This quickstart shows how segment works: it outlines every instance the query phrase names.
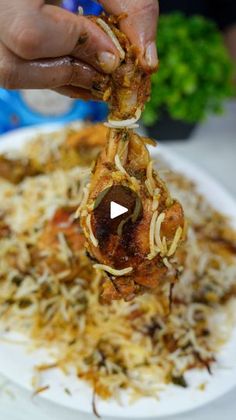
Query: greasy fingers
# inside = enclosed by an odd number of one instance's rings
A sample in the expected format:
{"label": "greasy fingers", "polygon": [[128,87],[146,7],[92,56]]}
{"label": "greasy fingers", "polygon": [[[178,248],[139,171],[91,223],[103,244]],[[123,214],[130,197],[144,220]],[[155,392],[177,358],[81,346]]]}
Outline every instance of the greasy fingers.
{"label": "greasy fingers", "polygon": [[82,99],[86,101],[89,100],[97,100],[97,98],[93,96],[91,92],[85,89],[84,89],[77,87],[70,85],[72,86],[62,86],[53,90],[65,96],[67,96],[74,99]]}
{"label": "greasy fingers", "polygon": [[57,88],[65,85],[79,87],[89,91],[93,89],[95,85],[97,89],[103,84],[105,76],[99,73],[89,65],[69,57],[35,60],[29,61],[21,59],[13,54],[4,46],[0,42],[0,86],[9,89],[21,89],[34,88],[38,89],[45,88]]}
{"label": "greasy fingers", "polygon": [[45,5],[43,1],[37,0],[14,0],[14,2],[5,0],[1,0],[0,11],[0,39],[4,45],[16,55],[24,59],[30,60],[42,58],[50,58],[71,55],[101,71],[107,73],[112,72],[119,64],[119,55],[111,39],[94,23],[85,17],[75,15],[66,11],[59,7],[49,5]]}
{"label": "greasy fingers", "polygon": [[[75,15],[55,6],[45,5],[44,0],[0,0],[0,85],[10,89],[29,88],[51,88],[55,89],[60,88],[71,95],[81,94],[85,97],[89,96],[95,85],[98,92],[103,81],[102,73],[112,73],[118,66],[120,61],[119,54],[111,39],[93,22],[85,17]],[[139,59],[144,68],[153,72],[157,66],[155,42],[156,25],[158,13],[158,5],[156,0],[112,0],[101,0],[107,11],[118,15],[124,13],[128,16],[121,21],[121,29],[127,34],[132,44],[139,46]],[[73,89],[73,87],[84,90]]]}
{"label": "greasy fingers", "polygon": [[127,15],[127,17],[121,20],[120,27],[126,33],[132,44],[137,46],[139,49],[139,59],[144,69],[151,71],[155,71],[158,65],[158,61],[156,47],[156,34],[159,11],[158,2],[157,0],[141,0],[137,1],[131,0],[100,0],[99,2],[103,5],[107,12],[119,15],[123,13]]}

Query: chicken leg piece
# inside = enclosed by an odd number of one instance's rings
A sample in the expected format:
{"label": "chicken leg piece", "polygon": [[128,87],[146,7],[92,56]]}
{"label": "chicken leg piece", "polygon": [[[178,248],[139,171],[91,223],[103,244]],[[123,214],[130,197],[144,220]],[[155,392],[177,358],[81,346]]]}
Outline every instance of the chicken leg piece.
{"label": "chicken leg piece", "polygon": [[[80,222],[86,238],[86,245],[89,254],[94,261],[96,268],[103,271],[105,277],[102,287],[101,299],[106,303],[116,299],[132,300],[137,294],[150,290],[160,293],[166,286],[171,286],[177,279],[178,268],[173,256],[184,235],[184,214],[181,206],[177,201],[172,199],[164,183],[153,169],[153,164],[145,144],[151,141],[137,135],[132,129],[149,95],[150,81],[150,76],[141,69],[137,61],[135,49],[130,46],[125,35],[118,30],[114,18],[104,17],[106,31],[108,26],[115,35],[124,54],[120,66],[111,77],[107,93],[111,108],[111,113],[107,124],[109,128],[106,146],[99,156],[93,171],[91,182],[85,189],[84,197],[78,211]],[[113,204],[121,206],[125,211],[116,217],[112,217],[111,208]]]}
{"label": "chicken leg piece", "polygon": [[[153,170],[152,161],[145,145],[145,140],[130,130],[113,130],[108,134],[109,138],[108,144],[99,157],[95,167],[91,182],[85,193],[85,199],[80,208],[81,216],[81,224],[86,237],[88,252],[99,264],[94,264],[97,268],[106,271],[106,280],[103,285],[102,297],[104,301],[122,298],[129,300],[148,289],[160,291],[166,283],[175,283],[177,275],[177,265],[172,262],[172,258],[184,235],[184,217],[181,205],[170,197],[169,193],[164,183]],[[118,203],[129,210],[125,213],[111,220],[111,202]]]}

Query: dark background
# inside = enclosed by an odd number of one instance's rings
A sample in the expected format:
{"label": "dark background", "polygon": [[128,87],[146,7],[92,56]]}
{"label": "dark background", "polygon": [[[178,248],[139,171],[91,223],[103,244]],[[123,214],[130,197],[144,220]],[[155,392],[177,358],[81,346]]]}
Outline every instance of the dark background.
{"label": "dark background", "polygon": [[215,21],[221,30],[225,30],[230,26],[236,24],[236,0],[159,0],[161,13],[165,13],[178,10],[184,12],[188,16],[195,14],[200,14],[205,16]]}

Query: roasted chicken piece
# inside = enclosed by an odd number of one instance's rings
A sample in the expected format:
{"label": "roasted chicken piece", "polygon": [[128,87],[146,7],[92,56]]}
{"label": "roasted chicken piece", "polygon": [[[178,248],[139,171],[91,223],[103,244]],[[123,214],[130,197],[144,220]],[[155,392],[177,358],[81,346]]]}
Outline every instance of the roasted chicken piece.
{"label": "roasted chicken piece", "polygon": [[101,124],[97,124],[95,125],[85,125],[79,130],[71,129],[65,130],[65,140],[63,134],[55,133],[55,136],[51,135],[51,137],[46,139],[45,149],[47,150],[47,153],[43,155],[41,160],[42,151],[43,147],[41,138],[40,138],[27,146],[28,152],[30,156],[29,160],[32,167],[40,173],[49,173],[59,169],[68,170],[77,166],[89,166],[96,158],[106,141],[106,137],[107,129]]}
{"label": "roasted chicken piece", "polygon": [[49,268],[50,272],[61,277],[65,281],[72,281],[76,278],[80,277],[89,281],[93,276],[93,272],[94,270],[86,254],[85,247],[85,239],[80,226],[74,220],[75,208],[59,208],[55,213],[52,219],[48,221],[37,243],[37,247],[31,250],[33,265],[37,267],[38,272],[42,274],[45,270]]}
{"label": "roasted chicken piece", "polygon": [[45,147],[48,153],[41,158],[43,145],[40,136],[32,145],[28,144],[28,149],[30,156],[30,164],[40,173],[49,173],[60,168],[64,170],[69,170],[74,167],[79,166],[89,166],[96,158],[105,142],[107,129],[101,124],[97,124],[93,126],[89,125],[85,125],[79,130],[71,129],[65,130],[65,140],[62,134],[58,136],[55,132],[55,138],[46,139],[47,143]]}
{"label": "roasted chicken piece", "polygon": [[[89,166],[96,158],[106,141],[106,135],[107,131],[106,127],[101,124],[97,124],[95,125],[86,125],[79,130],[70,130],[69,128],[65,141],[58,146],[58,148],[52,147],[51,153],[48,154],[46,161],[45,160],[45,156],[42,162],[39,158],[42,145],[39,139],[38,150],[34,142],[32,154],[32,165],[41,173],[49,173],[59,168],[67,170],[77,166]],[[48,149],[50,149],[47,144]]]}
{"label": "roasted chicken piece", "polygon": [[[106,273],[106,279],[103,284],[101,297],[104,302],[122,298],[129,300],[138,294],[150,289],[161,294],[165,288],[166,284],[171,286],[177,279],[177,264],[172,259],[177,247],[184,236],[184,217],[181,205],[176,201],[172,199],[164,183],[154,171],[152,162],[145,144],[151,141],[135,134],[133,130],[134,124],[139,117],[150,92],[150,75],[146,74],[137,61],[137,52],[129,43],[125,35],[119,32],[117,18],[103,16],[96,21],[114,40],[121,54],[121,63],[119,67],[110,78],[109,86],[104,98],[109,101],[111,112],[107,124],[110,129],[107,136],[107,144],[98,159],[92,175],[91,183],[85,190],[84,198],[77,212],[86,238],[88,251],[95,263],[96,268],[102,270]],[[112,205],[120,206],[124,211],[116,217],[112,217]]]}
{"label": "roasted chicken piece", "polygon": [[[85,192],[84,201],[79,209],[82,227],[86,237],[88,250],[93,259],[100,264],[94,266],[107,272],[106,280],[103,284],[102,297],[104,302],[121,298],[128,300],[132,299],[135,295],[149,289],[160,292],[166,283],[175,283],[177,275],[177,264],[171,260],[184,235],[184,217],[181,205],[170,197],[169,193],[164,183],[153,170],[152,161],[145,145],[145,140],[130,130],[122,130],[115,132],[113,138],[109,137],[108,144],[98,159],[90,184]],[[110,210],[112,201],[128,209],[126,213],[112,219]]]}
{"label": "roasted chicken piece", "polygon": [[84,127],[78,131],[77,130],[68,135],[68,137],[64,145],[62,145],[62,161],[68,161],[68,153],[74,153],[76,156],[76,164],[75,166],[79,165],[80,166],[91,165],[92,163],[97,157],[101,150],[106,144],[107,132],[107,128],[102,124],[92,124]]}
{"label": "roasted chicken piece", "polygon": [[30,176],[35,176],[39,174],[39,171],[32,164],[28,159],[11,159],[6,156],[2,155],[2,157],[0,154],[0,178],[2,178],[14,184],[17,184],[21,182],[25,177]]}

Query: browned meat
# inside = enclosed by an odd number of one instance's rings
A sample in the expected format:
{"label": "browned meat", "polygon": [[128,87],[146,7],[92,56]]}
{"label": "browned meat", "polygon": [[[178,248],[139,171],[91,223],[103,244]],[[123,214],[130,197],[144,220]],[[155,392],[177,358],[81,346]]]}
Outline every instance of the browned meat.
{"label": "browned meat", "polygon": [[99,18],[93,17],[89,17],[107,33],[107,26],[109,27],[119,45],[121,61],[120,65],[116,71],[105,79],[102,88],[100,88],[98,92],[94,91],[94,95],[101,99],[108,102],[110,107],[110,118],[117,120],[125,120],[134,117],[134,116],[138,110],[142,110],[150,95],[150,89],[151,85],[150,78],[150,74],[146,73],[141,67],[137,59],[137,52],[135,47],[131,46],[126,35],[119,30],[119,22],[124,16],[116,17],[103,14]]}
{"label": "browned meat", "polygon": [[[170,197],[168,190],[163,182],[152,169],[149,154],[144,143],[145,139],[141,138],[130,130],[116,132],[114,139],[110,141],[98,159],[89,189],[89,195],[87,203],[81,207],[81,223],[86,236],[88,251],[99,263],[116,270],[110,272],[110,277],[103,285],[102,297],[104,301],[121,298],[128,300],[147,289],[158,291],[166,281],[174,283],[176,275],[175,265],[169,262],[177,247],[183,237],[184,217],[181,205]],[[130,210],[127,213],[112,220],[110,216],[110,209],[111,201],[116,202]]]}
{"label": "browned meat", "polygon": [[14,184],[17,184],[22,181],[25,177],[30,176],[34,176],[39,174],[39,171],[34,167],[30,161],[22,160],[19,159],[17,160],[10,159],[5,156],[0,156],[0,177]]}
{"label": "browned meat", "polygon": [[[36,147],[34,145],[35,152],[30,158],[24,159],[20,158],[16,159],[11,159],[4,155],[0,155],[0,177],[14,184],[18,184],[24,179],[29,176],[36,176],[42,174],[51,172],[59,168],[67,170],[77,166],[84,166],[91,165],[97,157],[102,148],[105,144],[108,130],[104,125],[100,124],[86,126],[78,131],[70,130],[65,142],[60,146],[56,156],[50,155],[48,157],[43,163],[38,160],[38,152]],[[39,153],[42,147],[40,143],[39,148]]]}
{"label": "browned meat", "polygon": [[4,219],[4,215],[0,213],[0,239],[2,239],[10,236],[11,232],[11,230],[7,223],[6,223]]}
{"label": "browned meat", "polygon": [[[166,283],[171,284],[176,281],[176,266],[171,259],[184,235],[184,217],[181,205],[171,198],[165,185],[153,170],[151,159],[145,144],[149,141],[140,137],[132,131],[132,126],[142,110],[149,96],[150,90],[150,75],[145,73],[141,68],[136,57],[136,51],[129,43],[125,35],[119,31],[117,18],[102,15],[100,19],[94,18],[99,25],[107,32],[111,31],[116,38],[121,56],[121,63],[119,67],[109,78],[108,86],[104,96],[110,105],[110,116],[108,121],[111,128],[107,135],[107,143],[106,147],[99,157],[93,173],[92,180],[85,193],[85,197],[78,211],[81,219],[81,225],[85,234],[89,253],[99,263],[96,268],[104,270],[108,275],[103,285],[102,298],[104,302],[122,298],[129,301],[137,294],[147,290],[154,290],[159,293]],[[127,209],[124,214],[113,219],[110,213],[112,202],[117,203]]]}
{"label": "browned meat", "polygon": [[74,222],[73,216],[75,209],[71,208],[59,208],[56,212],[53,218],[48,223],[45,228],[39,243],[42,248],[53,248],[58,242],[58,234],[63,234],[69,246],[74,253],[82,250],[84,245],[84,237],[81,229],[78,224]]}
{"label": "browned meat", "polygon": [[71,208],[63,208],[57,210],[53,218],[47,224],[38,242],[37,248],[32,250],[33,265],[36,266],[39,272],[44,272],[45,267],[49,267],[50,271],[54,274],[62,275],[60,274],[64,272],[63,281],[72,281],[77,277],[83,278],[89,281],[93,277],[92,275],[93,269],[85,253],[85,241],[84,236],[80,227],[74,220],[73,214],[75,209]]}
{"label": "browned meat", "polygon": [[103,147],[106,143],[106,141],[108,130],[103,124],[96,124],[94,125],[90,125],[79,130],[80,131],[75,131],[70,134],[67,139],[65,145],[62,146],[62,161],[68,161],[68,154],[69,156],[73,153],[75,157],[74,157],[73,161],[75,161],[76,165],[84,166],[85,165],[90,165],[97,157],[99,153]]}

